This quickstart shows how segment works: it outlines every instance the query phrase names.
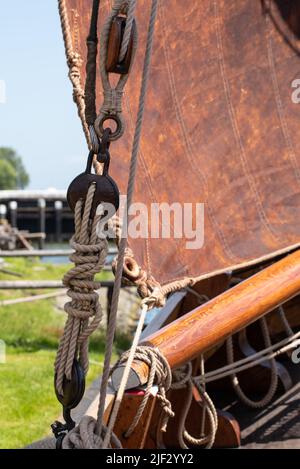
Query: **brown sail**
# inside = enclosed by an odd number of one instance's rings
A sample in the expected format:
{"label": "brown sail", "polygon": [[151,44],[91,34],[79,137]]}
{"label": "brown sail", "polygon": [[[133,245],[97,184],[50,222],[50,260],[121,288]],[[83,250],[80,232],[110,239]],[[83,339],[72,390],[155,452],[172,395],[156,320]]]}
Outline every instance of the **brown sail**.
{"label": "brown sail", "polygon": [[[266,1],[254,0],[187,0],[180,2],[164,0],[159,3],[152,62],[134,200],[145,204],[150,208],[151,203],[204,203],[204,245],[198,249],[186,249],[186,238],[128,239],[138,263],[162,284],[185,277],[200,278],[260,261],[291,250],[300,244],[300,154],[298,138],[300,107],[295,98],[297,80],[300,76],[299,42],[300,28],[300,2],[277,0]],[[111,173],[124,193],[127,180],[131,144],[134,128],[150,4],[149,0],[139,0],[137,10],[139,45],[133,68],[126,87],[123,111],[126,123],[125,136],[113,145]],[[80,79],[83,87],[85,80],[86,40],[90,21],[91,1],[77,0],[65,0],[71,34],[73,51],[79,53],[82,60]],[[99,15],[100,27],[109,12],[110,2],[102,0]],[[98,83],[97,110],[103,100]]]}

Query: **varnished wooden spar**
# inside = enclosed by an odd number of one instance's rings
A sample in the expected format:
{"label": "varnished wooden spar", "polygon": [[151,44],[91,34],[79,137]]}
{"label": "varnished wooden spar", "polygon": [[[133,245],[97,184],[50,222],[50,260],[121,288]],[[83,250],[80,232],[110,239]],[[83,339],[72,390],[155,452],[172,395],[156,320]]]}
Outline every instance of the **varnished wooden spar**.
{"label": "varnished wooden spar", "polygon": [[[144,340],[143,344],[151,345],[160,349],[170,364],[171,368],[177,367],[194,358],[198,355],[208,350],[234,333],[238,331],[293,297],[300,293],[300,249],[294,253],[275,263],[227,291],[214,298],[210,301],[178,319]],[[147,382],[148,374],[148,366],[138,361],[133,364],[127,387],[133,387]],[[122,369],[116,369],[112,377],[113,386],[118,387]]]}

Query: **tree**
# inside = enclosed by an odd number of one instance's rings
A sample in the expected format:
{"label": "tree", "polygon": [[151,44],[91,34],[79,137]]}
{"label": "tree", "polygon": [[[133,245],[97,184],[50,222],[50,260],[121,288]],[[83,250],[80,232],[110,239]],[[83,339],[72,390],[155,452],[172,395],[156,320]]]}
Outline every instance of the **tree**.
{"label": "tree", "polygon": [[16,153],[14,149],[6,147],[0,147],[0,189],[24,189],[28,185],[29,181],[29,176],[23,164],[21,157]]}
{"label": "tree", "polygon": [[16,187],[16,181],[17,177],[16,172],[14,168],[11,164],[11,163],[5,160],[0,159],[0,189],[15,189]]}

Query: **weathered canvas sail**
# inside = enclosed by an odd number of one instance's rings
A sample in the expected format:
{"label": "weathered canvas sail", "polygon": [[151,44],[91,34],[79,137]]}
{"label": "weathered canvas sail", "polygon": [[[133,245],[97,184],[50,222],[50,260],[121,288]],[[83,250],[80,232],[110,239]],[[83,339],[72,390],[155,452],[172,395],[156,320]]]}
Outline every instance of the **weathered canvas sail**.
{"label": "weathered canvas sail", "polygon": [[[295,102],[296,80],[300,78],[300,2],[296,0],[186,0],[182,1],[160,0],[137,178],[134,200],[149,205],[154,202],[204,203],[205,220],[204,245],[199,249],[186,249],[186,239],[130,239],[129,243],[139,264],[162,284],[185,277],[198,278],[252,263],[292,249],[300,243],[300,150],[299,145],[300,105]],[[111,174],[124,192],[127,179],[129,157],[137,107],[150,2],[146,0],[139,0],[137,10],[139,45],[134,65],[126,87],[124,103],[125,135],[112,146]],[[86,39],[88,32],[92,0],[65,0],[72,37],[72,48],[82,57],[81,80],[83,86],[85,79]],[[108,14],[110,2],[102,0],[100,11],[100,26]],[[99,85],[97,96],[99,109],[102,99]]]}

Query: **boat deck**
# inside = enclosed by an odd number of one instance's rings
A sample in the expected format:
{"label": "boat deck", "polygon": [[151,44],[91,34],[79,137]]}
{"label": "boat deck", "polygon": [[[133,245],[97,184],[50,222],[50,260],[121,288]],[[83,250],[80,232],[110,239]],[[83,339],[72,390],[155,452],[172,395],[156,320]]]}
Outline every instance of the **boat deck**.
{"label": "boat deck", "polygon": [[282,448],[300,449],[300,364],[298,365],[292,365],[289,370],[293,385],[289,390],[283,393],[277,393],[271,404],[262,409],[251,409],[236,400],[232,401],[229,405],[224,406],[228,412],[233,414],[240,424],[242,437],[242,448],[250,448],[254,449],[263,448],[269,449]]}

